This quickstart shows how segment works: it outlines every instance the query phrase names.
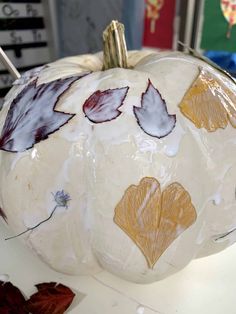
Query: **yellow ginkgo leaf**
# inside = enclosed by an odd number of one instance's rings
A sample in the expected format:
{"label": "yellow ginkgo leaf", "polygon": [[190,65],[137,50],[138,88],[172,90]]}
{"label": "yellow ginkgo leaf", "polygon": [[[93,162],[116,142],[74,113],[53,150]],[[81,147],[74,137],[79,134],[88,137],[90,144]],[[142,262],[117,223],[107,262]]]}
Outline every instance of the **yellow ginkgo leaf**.
{"label": "yellow ginkgo leaf", "polygon": [[217,129],[222,128],[222,129],[226,128],[229,122],[236,128],[236,98],[233,92],[227,87],[219,80],[207,71],[202,70],[197,78],[191,87],[187,92],[184,97],[179,106],[182,113],[189,119],[194,123],[197,128],[204,128],[210,132],[216,131]]}
{"label": "yellow ginkgo leaf", "polygon": [[149,267],[153,268],[155,264],[162,254],[179,235],[195,222],[197,215],[194,207],[191,202],[191,198],[187,191],[178,183],[174,183],[170,185],[161,193],[160,184],[155,178],[144,177],[140,182],[138,186],[132,185],[126,190],[124,195],[116,207],[115,212],[114,221],[135,243],[139,247],[146,259]]}

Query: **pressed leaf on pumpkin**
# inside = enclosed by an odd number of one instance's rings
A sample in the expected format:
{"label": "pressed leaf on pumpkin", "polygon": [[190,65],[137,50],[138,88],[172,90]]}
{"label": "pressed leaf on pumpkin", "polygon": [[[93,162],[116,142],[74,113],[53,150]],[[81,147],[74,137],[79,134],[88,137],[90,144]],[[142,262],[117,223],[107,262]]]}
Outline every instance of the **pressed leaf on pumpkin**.
{"label": "pressed leaf on pumpkin", "polygon": [[149,79],[147,90],[142,94],[141,101],[141,107],[133,107],[134,114],[141,129],[147,134],[154,137],[161,138],[166,136],[171,133],[175,126],[176,122],[176,115],[172,115],[168,114],[167,108],[166,104],[164,100],[161,96],[159,92],[153,85]]}
{"label": "pressed leaf on pumpkin", "polygon": [[124,195],[118,204],[115,209],[114,221],[135,243],[141,250],[147,261],[149,268],[153,268],[157,261],[164,252],[178,236],[194,223],[197,217],[196,211],[191,202],[191,198],[188,192],[178,183],[172,183],[161,192],[160,183],[154,178],[145,177],[140,182],[138,186],[132,185],[125,191]]}
{"label": "pressed leaf on pumpkin", "polygon": [[193,122],[197,128],[205,128],[208,132],[213,132],[220,128],[225,129],[230,121],[232,127],[236,127],[236,97],[232,91],[218,79],[213,75],[206,71],[202,70],[199,75],[185,95],[179,106],[181,111],[183,115]]}
{"label": "pressed leaf on pumpkin", "polygon": [[20,78],[19,78],[13,82],[13,85],[21,85],[25,84],[30,80],[34,78],[37,78],[39,73],[44,69],[47,67],[45,66],[40,66],[35,68],[34,68],[27,71],[22,74]]}
{"label": "pressed leaf on pumpkin", "polygon": [[107,122],[112,120],[118,117],[122,113],[119,109],[123,104],[129,89],[129,87],[125,87],[123,88],[110,89],[103,91],[99,90],[93,93],[85,102],[83,106],[83,110],[85,115],[91,122],[98,123]]}
{"label": "pressed leaf on pumpkin", "polygon": [[37,85],[37,79],[34,80],[24,87],[24,88],[11,103],[2,131],[0,138],[0,149],[12,152],[22,152],[32,147],[37,143],[48,138],[48,136],[56,131],[70,120],[75,115],[57,111],[56,112],[55,108],[59,99],[70,87],[74,82],[82,77],[82,76],[63,79],[59,79],[48,83]]}

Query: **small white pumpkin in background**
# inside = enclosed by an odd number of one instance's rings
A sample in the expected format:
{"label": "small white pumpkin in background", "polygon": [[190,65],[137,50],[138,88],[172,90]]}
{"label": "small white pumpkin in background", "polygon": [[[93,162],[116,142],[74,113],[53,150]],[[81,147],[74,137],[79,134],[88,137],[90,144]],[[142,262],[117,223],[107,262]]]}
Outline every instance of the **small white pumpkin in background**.
{"label": "small white pumpkin in background", "polygon": [[7,96],[0,116],[1,128],[0,146],[1,150],[0,185],[1,213],[16,235],[20,234],[28,246],[43,260],[54,269],[69,274],[91,274],[103,269],[107,270],[121,277],[135,282],[146,283],[161,279],[183,268],[194,258],[215,253],[227,247],[236,240],[236,202],[235,198],[236,172],[236,140],[235,119],[236,87],[232,79],[203,61],[181,53],[156,53],[144,51],[132,52],[128,53],[128,68],[114,68],[103,70],[103,54],[77,56],[63,59],[24,75],[17,81]]}

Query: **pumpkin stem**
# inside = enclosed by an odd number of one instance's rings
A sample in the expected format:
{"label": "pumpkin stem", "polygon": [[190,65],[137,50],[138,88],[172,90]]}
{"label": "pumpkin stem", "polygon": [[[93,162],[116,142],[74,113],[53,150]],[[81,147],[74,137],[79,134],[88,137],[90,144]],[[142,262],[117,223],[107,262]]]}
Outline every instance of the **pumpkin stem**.
{"label": "pumpkin stem", "polygon": [[107,27],[104,31],[103,34],[103,51],[104,57],[103,66],[103,70],[107,70],[107,69],[119,67],[120,68],[128,68],[127,55],[127,50],[125,37],[124,32],[124,26],[123,24],[113,20]]}

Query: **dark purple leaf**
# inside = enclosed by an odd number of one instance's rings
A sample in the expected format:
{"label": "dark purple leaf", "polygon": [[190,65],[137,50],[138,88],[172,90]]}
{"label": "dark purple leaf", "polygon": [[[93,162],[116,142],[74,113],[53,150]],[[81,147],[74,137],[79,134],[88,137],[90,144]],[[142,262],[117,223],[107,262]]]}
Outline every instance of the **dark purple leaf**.
{"label": "dark purple leaf", "polygon": [[61,284],[57,284],[52,282],[48,283],[44,283],[36,285],[38,292],[32,295],[27,302],[27,308],[30,313],[35,314],[63,314],[69,307],[74,299],[75,295],[71,289]]}
{"label": "dark purple leaf", "polygon": [[9,282],[3,283],[5,282],[0,281],[0,313],[5,314],[28,314],[28,312],[25,307],[26,303],[26,301],[23,295],[20,290]]}
{"label": "dark purple leaf", "polygon": [[7,223],[7,217],[5,213],[1,207],[0,208],[0,217],[2,217]]}
{"label": "dark purple leaf", "polygon": [[33,78],[37,78],[39,73],[45,68],[47,67],[45,66],[38,66],[40,67],[36,67],[27,71],[22,74],[20,78],[19,78],[13,82],[13,85],[21,85],[26,84],[29,80]]}
{"label": "dark purple leaf", "polygon": [[162,98],[159,92],[152,84],[149,79],[147,90],[142,95],[141,103],[141,107],[134,107],[133,109],[138,123],[142,130],[147,134],[154,137],[161,138],[166,136],[174,129],[176,122],[176,115],[169,115],[167,111],[166,103]]}
{"label": "dark purple leaf", "polygon": [[122,106],[125,98],[127,94],[129,87],[123,87],[125,88],[110,89],[103,91],[98,90],[89,97],[85,102],[83,106],[83,110],[87,118],[91,121],[95,123],[100,123],[110,121],[118,117],[122,113],[117,109]]}
{"label": "dark purple leaf", "polygon": [[68,90],[72,83],[82,77],[71,77],[64,79],[60,79],[44,84],[36,85],[37,80],[30,82],[17,96],[12,102],[4,124],[0,139],[0,149],[12,152],[21,152],[33,147],[34,144],[46,139],[51,134],[58,130],[62,126],[68,122],[75,115],[66,113],[55,111],[55,107],[60,97]]}

